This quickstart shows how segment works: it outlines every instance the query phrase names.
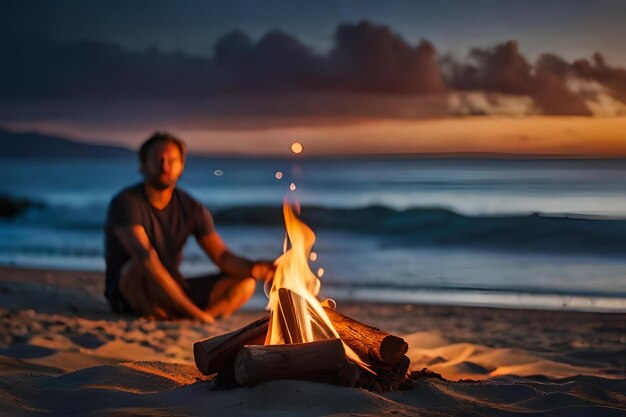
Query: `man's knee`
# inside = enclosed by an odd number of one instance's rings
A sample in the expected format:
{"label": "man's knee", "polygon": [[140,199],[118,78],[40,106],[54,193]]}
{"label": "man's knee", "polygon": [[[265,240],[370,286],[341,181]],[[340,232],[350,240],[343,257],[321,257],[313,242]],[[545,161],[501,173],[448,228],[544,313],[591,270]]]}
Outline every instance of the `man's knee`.
{"label": "man's knee", "polygon": [[242,296],[245,296],[246,299],[250,298],[254,294],[256,287],[256,281],[255,279],[250,277],[251,278],[246,278],[242,280],[239,286]]}
{"label": "man's knee", "polygon": [[218,316],[227,317],[248,301],[254,293],[256,286],[256,281],[252,278],[228,278],[219,282],[212,294],[210,302],[206,311],[216,317]]}

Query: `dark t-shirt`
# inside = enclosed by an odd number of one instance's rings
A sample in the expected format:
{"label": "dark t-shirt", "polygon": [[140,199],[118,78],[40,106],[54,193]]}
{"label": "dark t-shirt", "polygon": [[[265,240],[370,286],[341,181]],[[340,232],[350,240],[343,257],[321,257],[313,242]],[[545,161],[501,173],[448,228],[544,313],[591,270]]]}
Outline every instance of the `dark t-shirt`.
{"label": "dark t-shirt", "polygon": [[114,233],[114,229],[121,226],[140,225],[144,227],[151,244],[156,251],[162,263],[174,278],[185,288],[185,283],[178,269],[183,258],[182,251],[188,237],[192,234],[198,239],[215,231],[211,214],[205,207],[183,191],[176,188],[168,205],[160,210],[150,204],[145,193],[144,184],[140,183],[123,190],[112,199],[108,209],[105,227],[105,248],[106,276],[105,295],[115,311],[127,311],[129,307],[119,292],[118,286],[121,270],[131,257]]}

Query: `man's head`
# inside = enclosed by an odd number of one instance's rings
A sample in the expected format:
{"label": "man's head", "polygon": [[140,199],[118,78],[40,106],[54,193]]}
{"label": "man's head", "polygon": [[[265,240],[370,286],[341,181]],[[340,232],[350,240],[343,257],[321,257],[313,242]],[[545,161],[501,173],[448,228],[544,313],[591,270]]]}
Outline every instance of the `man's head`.
{"label": "man's head", "polygon": [[156,132],[142,144],[139,150],[140,170],[144,176],[146,182],[155,188],[161,190],[175,186],[177,181],[183,172],[186,154],[186,145],[182,140],[167,132]]}

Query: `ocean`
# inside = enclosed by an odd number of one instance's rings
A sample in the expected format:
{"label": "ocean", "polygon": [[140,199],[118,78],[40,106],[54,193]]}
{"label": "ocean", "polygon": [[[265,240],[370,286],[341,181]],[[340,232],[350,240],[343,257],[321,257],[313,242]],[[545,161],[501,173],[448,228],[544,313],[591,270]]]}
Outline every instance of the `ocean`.
{"label": "ocean", "polygon": [[[190,157],[179,185],[212,210],[217,229],[234,252],[250,258],[275,258],[282,252],[284,232],[280,207],[285,196],[297,197],[302,205],[302,216],[315,232],[317,260],[310,263],[313,271],[323,268],[322,296],[359,300],[626,312],[626,160],[607,160],[367,159],[304,159],[295,157],[284,159],[211,158]],[[103,271],[103,223],[108,202],[117,191],[141,180],[136,159],[120,157],[111,159],[5,160],[0,165],[0,193],[27,198],[43,203],[19,217],[0,221],[0,265]],[[191,276],[216,269],[191,238],[186,248],[182,272]],[[296,184],[296,191],[288,190],[291,183]]]}

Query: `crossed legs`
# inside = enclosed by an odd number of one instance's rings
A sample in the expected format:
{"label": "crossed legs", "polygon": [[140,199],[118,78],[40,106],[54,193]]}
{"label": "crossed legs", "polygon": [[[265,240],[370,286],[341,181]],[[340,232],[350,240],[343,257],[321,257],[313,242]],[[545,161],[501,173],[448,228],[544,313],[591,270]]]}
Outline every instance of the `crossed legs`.
{"label": "crossed legs", "polygon": [[[179,318],[180,314],[174,306],[179,305],[174,298],[176,295],[169,293],[155,281],[145,274],[141,265],[130,260],[123,268],[120,278],[119,287],[122,294],[137,313],[163,320]],[[240,278],[225,275],[221,275],[217,280],[207,294],[195,294],[191,298],[184,294],[182,296],[187,297],[188,301],[199,300],[196,304],[200,308],[213,317],[227,317],[239,308],[253,295],[257,283],[252,277]]]}

